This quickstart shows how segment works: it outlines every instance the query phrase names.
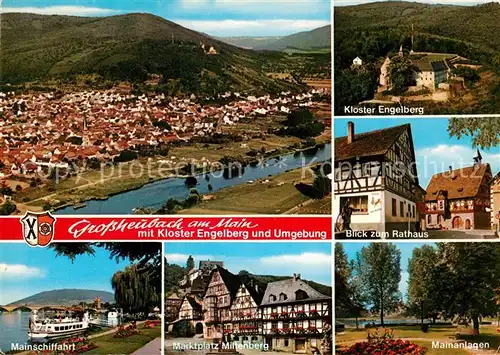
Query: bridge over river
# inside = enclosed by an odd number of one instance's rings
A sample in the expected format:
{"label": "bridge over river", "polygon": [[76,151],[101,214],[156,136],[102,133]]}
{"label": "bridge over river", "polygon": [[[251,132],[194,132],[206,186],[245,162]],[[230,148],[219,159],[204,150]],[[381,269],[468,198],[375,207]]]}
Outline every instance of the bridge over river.
{"label": "bridge over river", "polygon": [[0,311],[5,312],[14,312],[18,310],[24,311],[28,311],[30,312],[34,310],[51,310],[62,311],[81,310],[81,308],[77,308],[64,305],[49,305],[43,304],[45,305],[29,304],[8,304],[10,305],[0,306]]}

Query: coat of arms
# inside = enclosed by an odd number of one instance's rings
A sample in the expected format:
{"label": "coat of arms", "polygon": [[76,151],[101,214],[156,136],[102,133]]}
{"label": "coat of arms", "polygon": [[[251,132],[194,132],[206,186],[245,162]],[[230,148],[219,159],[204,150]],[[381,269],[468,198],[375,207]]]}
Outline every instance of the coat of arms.
{"label": "coat of arms", "polygon": [[27,212],[21,220],[23,235],[24,240],[31,246],[36,246],[45,247],[53,240],[56,218],[52,216],[49,212],[39,213]]}

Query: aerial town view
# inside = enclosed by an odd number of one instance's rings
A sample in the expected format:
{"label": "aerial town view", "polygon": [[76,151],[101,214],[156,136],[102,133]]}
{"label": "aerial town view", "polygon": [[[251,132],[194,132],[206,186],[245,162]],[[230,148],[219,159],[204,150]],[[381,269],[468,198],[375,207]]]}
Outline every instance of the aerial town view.
{"label": "aerial town view", "polygon": [[497,355],[500,348],[500,259],[500,243],[478,242],[456,243],[431,243],[427,242],[407,243],[344,243],[335,244],[335,346],[337,354],[348,355],[382,354],[457,355]]}
{"label": "aerial town view", "polygon": [[[247,9],[216,1],[203,3],[204,11],[185,0],[162,3],[147,0],[141,6],[126,0],[120,8],[88,6],[55,6],[37,7],[37,1],[20,2],[4,1],[2,11],[2,48],[0,82],[0,213],[4,215],[50,210],[57,214],[286,214],[326,214],[331,212],[331,77],[329,1],[319,1],[312,9],[300,2],[289,12],[281,15],[275,4],[263,13],[248,3]],[[267,38],[260,44],[255,38]]]}
{"label": "aerial town view", "polygon": [[500,210],[499,198],[500,154],[500,135],[492,132],[499,132],[500,120],[496,117],[489,118],[453,117],[452,118],[378,119],[335,119],[335,144],[333,216],[336,239],[361,238],[435,238],[484,239],[499,238]]}
{"label": "aerial town view", "polygon": [[331,243],[267,243],[264,249],[260,243],[237,243],[229,250],[221,243],[171,243],[166,246],[165,307],[166,354],[197,354],[204,353],[257,354],[275,351],[285,354],[303,353],[314,354],[332,354],[332,332]]}
{"label": "aerial town view", "polygon": [[0,354],[13,353],[31,355],[94,354],[161,354],[161,243],[55,243],[47,248],[30,248],[26,244],[3,243],[0,255]]}
{"label": "aerial town view", "polygon": [[335,115],[386,115],[479,114],[496,114],[500,112],[499,101],[500,75],[500,43],[494,34],[499,27],[497,19],[500,15],[500,6],[497,2],[475,1],[425,1],[420,2],[363,0],[355,1],[337,1],[334,10],[335,29],[334,60],[335,82]]}

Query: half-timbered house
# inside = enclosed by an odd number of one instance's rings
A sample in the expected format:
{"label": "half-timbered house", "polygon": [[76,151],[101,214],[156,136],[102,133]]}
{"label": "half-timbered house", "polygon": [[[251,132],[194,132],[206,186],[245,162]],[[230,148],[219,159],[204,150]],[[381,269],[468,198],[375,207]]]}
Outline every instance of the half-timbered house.
{"label": "half-timbered house", "polygon": [[448,171],[433,175],[426,190],[426,209],[427,227],[433,229],[452,229],[456,230],[479,229],[489,229],[491,222],[489,209],[491,204],[490,195],[490,184],[492,177],[491,170],[489,164],[483,164],[479,151],[474,164],[475,165],[463,168],[455,169],[450,168]]}
{"label": "half-timbered house", "polygon": [[316,348],[320,348],[322,339],[325,332],[331,329],[332,319],[330,306],[331,298],[317,291],[300,278],[300,273],[289,279],[268,283],[260,307],[262,318],[262,332],[266,342],[274,351],[301,352],[311,352]]}
{"label": "half-timbered house", "polygon": [[208,285],[203,300],[203,309],[205,325],[204,337],[207,339],[222,340],[226,340],[228,335],[232,333],[231,310],[231,306],[232,302],[235,297],[240,285],[240,281],[238,277],[227,270],[220,266],[216,266],[211,272]]}
{"label": "half-timbered house", "polygon": [[347,123],[347,136],[340,137],[335,139],[334,186],[334,218],[339,218],[344,206],[349,205],[352,209],[350,228],[355,231],[370,230],[380,232],[396,230],[402,231],[407,230],[416,231],[419,227],[418,223],[419,219],[417,207],[419,200],[419,186],[411,128],[409,124],[368,132],[356,134],[353,121]]}
{"label": "half-timbered house", "polygon": [[182,301],[179,311],[179,319],[184,320],[203,320],[203,315],[201,302],[194,297],[190,296],[185,296]]}
{"label": "half-timbered house", "polygon": [[176,320],[178,318],[179,310],[182,300],[177,294],[178,293],[171,293],[166,295],[165,300],[165,317],[167,322],[171,322]]}
{"label": "half-timbered house", "polygon": [[261,316],[258,308],[262,300],[263,294],[262,290],[260,290],[258,284],[252,282],[250,283],[241,283],[231,306],[232,322],[232,341],[243,345],[248,344],[262,344],[263,342]]}

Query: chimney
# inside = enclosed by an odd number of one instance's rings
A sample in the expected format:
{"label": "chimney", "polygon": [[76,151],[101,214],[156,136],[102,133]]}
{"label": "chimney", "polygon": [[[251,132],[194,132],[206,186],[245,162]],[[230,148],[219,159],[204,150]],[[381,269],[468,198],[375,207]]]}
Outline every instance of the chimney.
{"label": "chimney", "polygon": [[452,166],[449,166],[449,171],[450,175],[453,169]]}
{"label": "chimney", "polygon": [[293,280],[295,281],[297,279],[297,275],[295,272],[293,275]]}
{"label": "chimney", "polygon": [[296,277],[298,281],[299,280],[301,279],[301,274],[300,273],[298,274],[297,275]]}
{"label": "chimney", "polygon": [[349,121],[348,124],[348,130],[347,143],[350,144],[353,142],[355,133],[354,128],[354,123],[351,121]]}

